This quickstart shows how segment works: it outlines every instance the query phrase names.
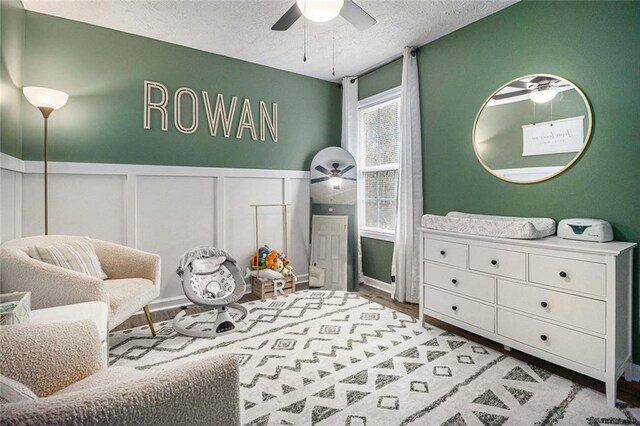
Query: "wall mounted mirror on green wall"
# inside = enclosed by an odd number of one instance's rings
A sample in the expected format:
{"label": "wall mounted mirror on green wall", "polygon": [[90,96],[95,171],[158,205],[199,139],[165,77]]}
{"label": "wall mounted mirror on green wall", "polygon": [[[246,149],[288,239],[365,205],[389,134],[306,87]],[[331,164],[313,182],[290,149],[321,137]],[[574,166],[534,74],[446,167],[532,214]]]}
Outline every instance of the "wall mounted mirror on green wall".
{"label": "wall mounted mirror on green wall", "polygon": [[473,128],[473,147],[480,162],[489,172],[501,179],[516,183],[530,183],[543,181],[563,172],[575,162],[584,150],[589,140],[592,123],[592,114],[586,97],[578,87],[564,78],[549,74],[534,74],[515,79],[503,85],[490,95],[478,112]]}

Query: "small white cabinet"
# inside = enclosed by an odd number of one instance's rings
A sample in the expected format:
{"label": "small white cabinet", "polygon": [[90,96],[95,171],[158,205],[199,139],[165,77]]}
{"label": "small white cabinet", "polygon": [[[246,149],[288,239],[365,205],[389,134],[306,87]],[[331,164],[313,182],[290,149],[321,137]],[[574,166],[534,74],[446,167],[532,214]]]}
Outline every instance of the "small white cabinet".
{"label": "small white cabinet", "polygon": [[598,243],[567,240],[551,237],[538,240],[515,240],[417,228],[421,235],[421,277],[420,312],[511,347],[605,382],[608,403],[614,406],[616,398],[616,383],[621,374],[630,375],[632,366],[632,258],[635,243],[618,242]]}

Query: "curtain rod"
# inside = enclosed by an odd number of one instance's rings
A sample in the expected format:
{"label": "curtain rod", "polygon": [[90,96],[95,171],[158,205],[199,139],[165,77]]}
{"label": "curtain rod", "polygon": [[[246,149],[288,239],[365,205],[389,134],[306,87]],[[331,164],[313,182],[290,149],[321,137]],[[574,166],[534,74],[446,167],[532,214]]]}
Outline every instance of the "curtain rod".
{"label": "curtain rod", "polygon": [[[358,79],[374,72],[390,64],[403,57],[403,54],[400,55],[395,57],[361,74],[354,77],[349,81],[353,83]],[[416,56],[419,52],[419,48],[418,47],[411,49],[411,52],[412,56]],[[338,84],[339,87],[342,87],[342,84]]]}

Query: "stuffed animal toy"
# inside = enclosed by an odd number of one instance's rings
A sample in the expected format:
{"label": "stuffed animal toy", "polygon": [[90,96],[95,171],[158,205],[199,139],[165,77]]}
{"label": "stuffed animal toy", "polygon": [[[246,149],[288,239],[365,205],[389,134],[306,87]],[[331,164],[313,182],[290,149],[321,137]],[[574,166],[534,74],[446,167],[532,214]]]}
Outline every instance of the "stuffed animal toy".
{"label": "stuffed animal toy", "polygon": [[265,260],[265,264],[266,268],[271,269],[275,260],[277,259],[278,253],[276,250],[272,250],[269,254],[266,255]]}
{"label": "stuffed animal toy", "polygon": [[274,261],[272,266],[271,269],[277,272],[283,273],[282,272],[284,268],[284,263],[280,258],[276,258]]}
{"label": "stuffed animal toy", "polygon": [[[284,277],[289,277],[294,276],[293,269],[284,253],[279,253],[277,257],[276,262],[278,262],[280,269],[276,270],[281,273]],[[282,266],[280,268],[280,262]]]}
{"label": "stuffed animal toy", "polygon": [[253,269],[268,269],[266,257],[273,251],[269,247],[265,245],[258,250],[253,252],[251,258],[251,265]]}

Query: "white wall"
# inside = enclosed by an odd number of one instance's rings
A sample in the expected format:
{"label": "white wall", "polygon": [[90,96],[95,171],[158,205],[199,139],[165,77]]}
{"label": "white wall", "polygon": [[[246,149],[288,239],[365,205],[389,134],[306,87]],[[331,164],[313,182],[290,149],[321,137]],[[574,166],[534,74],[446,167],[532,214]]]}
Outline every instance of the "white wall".
{"label": "white wall", "polygon": [[[152,310],[186,302],[175,270],[182,253],[189,248],[201,245],[216,246],[226,250],[236,258],[243,269],[248,265],[250,252],[255,249],[255,210],[249,204],[290,203],[288,219],[288,244],[289,258],[300,281],[306,281],[308,274],[309,252],[309,195],[308,172],[298,171],[103,164],[49,162],[49,234],[87,235],[162,255],[162,285],[160,298],[151,305]],[[42,162],[24,162],[1,153],[0,198],[0,237],[1,241],[43,233],[43,187]],[[283,250],[283,221],[281,208],[271,207],[260,210],[260,244],[266,244],[277,250]]]}

